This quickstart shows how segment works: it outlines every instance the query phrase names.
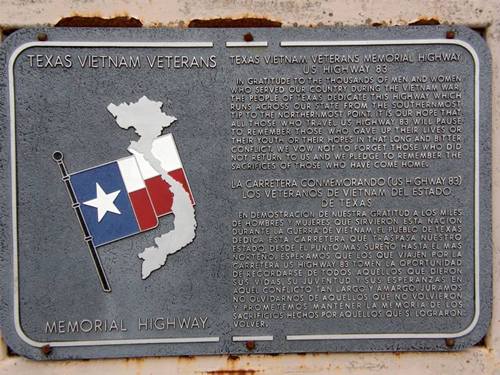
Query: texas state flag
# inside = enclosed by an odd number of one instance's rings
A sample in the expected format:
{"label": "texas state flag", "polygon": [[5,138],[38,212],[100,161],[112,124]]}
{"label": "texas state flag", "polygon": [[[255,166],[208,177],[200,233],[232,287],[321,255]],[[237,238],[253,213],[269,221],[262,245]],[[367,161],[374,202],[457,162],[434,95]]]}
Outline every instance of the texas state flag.
{"label": "texas state flag", "polygon": [[[83,218],[96,247],[142,232],[155,228],[158,224],[158,217],[171,213],[173,198],[169,184],[163,180],[160,173],[154,169],[150,165],[141,154],[132,151],[133,155],[85,170],[70,174],[70,180],[76,199],[79,203]],[[194,201],[172,134],[167,134],[156,139],[153,143],[152,153],[160,162],[162,168],[173,178],[181,184],[189,195],[193,205]]]}

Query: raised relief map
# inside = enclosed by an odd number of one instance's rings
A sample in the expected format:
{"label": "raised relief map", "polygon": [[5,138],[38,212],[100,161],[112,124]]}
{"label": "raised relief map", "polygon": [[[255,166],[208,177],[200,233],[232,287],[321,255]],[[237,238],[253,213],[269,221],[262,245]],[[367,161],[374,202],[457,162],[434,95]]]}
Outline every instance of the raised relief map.
{"label": "raised relief map", "polygon": [[168,127],[177,119],[173,116],[169,116],[162,112],[163,103],[151,100],[144,96],[135,103],[110,104],[107,109],[115,117],[118,124],[121,128],[126,129],[133,127],[140,137],[139,141],[131,141],[128,150],[134,155],[140,165],[142,160],[148,163],[152,170],[153,175],[155,171],[170,187],[172,198],[171,211],[174,216],[174,229],[154,239],[156,246],[148,247],[137,256],[143,260],[142,267],[142,278],[146,279],[152,272],[162,267],[166,262],[168,256],[182,249],[194,240],[196,228],[195,210],[192,204],[192,198],[181,182],[172,176],[172,158],[164,148],[166,142],[163,141],[162,130]]}

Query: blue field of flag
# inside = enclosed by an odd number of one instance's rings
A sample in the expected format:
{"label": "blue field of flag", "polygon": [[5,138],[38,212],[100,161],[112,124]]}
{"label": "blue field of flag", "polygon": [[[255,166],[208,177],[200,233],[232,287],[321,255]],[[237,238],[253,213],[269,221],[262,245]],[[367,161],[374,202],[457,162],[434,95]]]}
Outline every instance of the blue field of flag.
{"label": "blue field of flag", "polygon": [[79,172],[70,175],[71,183],[81,210],[84,219],[88,229],[93,238],[93,242],[96,247],[138,233],[140,230],[123,180],[117,162],[112,162],[107,164]]}

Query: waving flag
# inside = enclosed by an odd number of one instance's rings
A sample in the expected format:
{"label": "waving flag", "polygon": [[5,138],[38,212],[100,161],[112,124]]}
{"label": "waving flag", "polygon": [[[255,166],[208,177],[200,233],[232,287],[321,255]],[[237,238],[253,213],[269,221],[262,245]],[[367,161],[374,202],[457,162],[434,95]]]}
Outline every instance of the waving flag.
{"label": "waving flag", "polygon": [[152,203],[134,157],[130,157],[75,173],[70,175],[72,186],[81,209],[84,220],[93,238],[94,245],[98,246],[156,227],[158,222]]}
{"label": "waving flag", "polygon": [[[54,161],[58,164],[65,185],[71,199],[72,206],[79,221],[96,269],[103,291],[110,293],[111,289],[97,251],[97,247],[129,236],[155,228],[158,224],[158,217],[171,213],[172,209],[173,197],[169,184],[163,180],[160,173],[151,166],[140,153],[133,152],[134,155],[74,173],[68,174],[64,161],[63,152],[55,151],[52,156]],[[189,195],[194,206],[194,200],[172,134],[156,138],[153,142],[152,152],[154,157],[160,162],[161,169],[181,184]]]}
{"label": "waving flag", "polygon": [[[171,213],[173,198],[169,185],[161,176],[145,159],[141,154],[133,151],[134,155],[78,172],[69,175],[72,187],[80,207],[83,218],[96,247],[101,246],[110,242],[155,228],[158,224],[158,217]],[[152,153],[160,162],[162,169],[168,172],[171,177],[180,182],[194,203],[189,185],[172,135],[169,134],[158,138],[153,143]]]}

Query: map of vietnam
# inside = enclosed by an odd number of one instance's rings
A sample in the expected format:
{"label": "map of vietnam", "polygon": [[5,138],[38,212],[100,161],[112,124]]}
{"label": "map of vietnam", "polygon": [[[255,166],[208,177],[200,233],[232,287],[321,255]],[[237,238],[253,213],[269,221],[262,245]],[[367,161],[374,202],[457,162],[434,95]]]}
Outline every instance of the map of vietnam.
{"label": "map of vietnam", "polygon": [[142,278],[146,279],[154,271],[160,268],[166,263],[168,255],[175,253],[185,247],[194,240],[197,225],[195,217],[195,211],[188,193],[181,184],[170,176],[162,164],[162,161],[153,154],[153,141],[162,134],[162,130],[170,126],[177,118],[167,115],[161,111],[162,102],[153,101],[144,96],[134,103],[109,104],[107,109],[115,118],[118,125],[124,129],[133,128],[140,137],[139,141],[131,141],[128,151],[134,154],[141,154],[151,167],[155,169],[169,185],[173,195],[172,212],[174,216],[174,229],[155,238],[156,246],[147,247],[142,253],[138,254],[139,258],[143,260],[142,267]]}

